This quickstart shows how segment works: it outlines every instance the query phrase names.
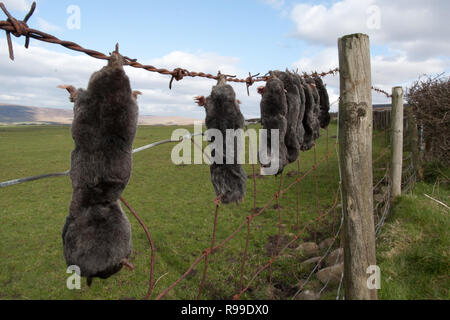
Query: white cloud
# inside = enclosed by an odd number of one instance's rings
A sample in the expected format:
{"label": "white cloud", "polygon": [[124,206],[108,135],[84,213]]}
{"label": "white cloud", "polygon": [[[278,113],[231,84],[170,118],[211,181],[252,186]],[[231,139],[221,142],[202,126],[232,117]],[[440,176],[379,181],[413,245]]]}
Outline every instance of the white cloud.
{"label": "white cloud", "polygon": [[[371,65],[372,69],[372,80],[373,86],[384,90],[390,92],[393,87],[399,85],[405,87],[409,86],[413,81],[417,80],[420,75],[425,74],[438,74],[450,68],[450,61],[436,58],[430,58],[419,61],[412,60],[404,54],[400,54],[395,56],[389,57],[378,55],[372,57]],[[339,65],[337,48],[333,47],[328,47],[310,57],[304,57],[293,63],[292,68],[309,73],[312,71],[327,71]],[[334,76],[327,76],[324,80],[329,90],[331,102],[337,99],[339,91],[339,75]],[[384,103],[389,102],[386,97],[379,93],[373,92],[373,98],[375,103]],[[333,108],[336,110],[337,106]]]}
{"label": "white cloud", "polygon": [[37,18],[38,28],[38,29],[42,31],[47,33],[54,32],[58,32],[62,30],[62,28],[56,25],[54,25],[43,19],[39,17]]}
{"label": "white cloud", "polygon": [[[72,108],[66,91],[55,88],[61,84],[69,84],[79,87],[86,87],[91,74],[105,65],[105,61],[98,60],[84,55],[72,55],[48,49],[32,42],[28,50],[24,48],[22,44],[14,41],[15,62],[9,60],[6,42],[5,38],[0,38],[0,94],[0,103],[11,103],[29,106],[64,108]],[[166,76],[136,68],[126,67],[126,72],[130,79],[133,89],[142,91],[144,95],[139,97],[140,114],[163,115],[173,115],[191,117],[203,119],[205,115],[204,109],[197,107],[194,103],[193,98],[198,95],[209,95],[211,87],[216,84],[214,80],[187,77],[179,82],[174,81],[172,90],[169,90],[170,76]],[[237,66],[239,59],[232,57],[225,57],[212,53],[190,53],[175,51],[163,57],[150,60],[149,63],[158,67],[170,69],[181,66],[191,71],[217,73],[218,69],[225,73],[241,76],[246,72],[240,72]],[[243,102],[242,109],[245,116],[256,118],[259,114],[259,104],[260,98],[256,91],[256,83],[251,89],[252,95],[248,98],[245,84],[233,84],[238,98]]]}
{"label": "white cloud", "polygon": [[[310,4],[296,4],[291,13],[291,18],[296,24],[296,36],[311,43],[329,46],[335,46],[338,38],[344,35],[358,32],[367,33],[371,38],[372,44],[383,45],[388,45],[393,49],[399,49],[413,59],[426,59],[433,56],[442,55],[450,55],[450,44],[446,40],[450,31],[450,2],[446,0],[433,0],[429,1],[415,0],[399,0],[395,1],[387,0],[341,0],[329,6]],[[372,6],[379,8],[380,28],[369,28],[368,21],[374,14],[368,9]]]}
{"label": "white cloud", "polygon": [[365,24],[367,18],[366,13],[367,9],[375,0],[345,0],[333,4],[332,6],[328,8],[321,4],[317,5],[309,4],[298,4],[294,6],[291,15],[292,20],[296,23],[296,35],[301,38],[316,44],[335,45],[338,37],[347,34],[358,32],[366,32],[367,28]]}
{"label": "white cloud", "polygon": [[219,70],[223,73],[228,74],[232,74],[237,72],[236,64],[239,64],[239,58],[231,57],[226,57],[220,56],[214,53],[205,53],[199,52],[195,54],[178,51],[174,51],[163,57],[151,60],[152,63],[161,67],[173,69],[180,66],[191,71],[202,71],[207,73],[216,74]]}
{"label": "white cloud", "polygon": [[[291,13],[291,18],[296,24],[295,36],[310,44],[311,57],[305,55],[293,64],[293,67],[308,72],[313,70],[326,71],[338,65],[337,39],[344,35],[354,33],[365,33],[370,36],[372,48],[385,49],[388,54],[377,54],[375,50],[372,56],[372,79],[373,85],[390,93],[392,87],[398,85],[407,86],[422,74],[434,74],[444,72],[450,68],[450,43],[446,40],[450,31],[450,2],[446,0],[419,1],[415,0],[410,1],[402,0],[393,1],[385,0],[342,0],[333,3],[329,6],[318,4],[296,4]],[[332,96],[339,92],[339,76],[325,78]],[[374,16],[373,6],[379,9],[379,28],[369,28],[368,19]],[[384,96],[374,92],[373,96],[375,104],[389,102]],[[313,52],[314,47],[320,52]]]}
{"label": "white cloud", "polygon": [[24,12],[29,10],[31,6],[31,2],[27,0],[2,0],[2,1],[5,5],[5,7],[9,10],[7,11],[11,11],[15,10]]}

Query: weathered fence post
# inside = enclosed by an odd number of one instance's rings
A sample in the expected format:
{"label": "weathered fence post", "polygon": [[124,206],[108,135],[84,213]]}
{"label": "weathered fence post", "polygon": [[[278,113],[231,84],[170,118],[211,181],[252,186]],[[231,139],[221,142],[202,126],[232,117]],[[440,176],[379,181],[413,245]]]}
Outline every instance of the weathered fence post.
{"label": "weathered fence post", "polygon": [[401,182],[402,184],[403,156],[403,133],[404,117],[403,94],[403,87],[394,87],[392,90],[392,124],[391,128],[392,136],[391,169],[391,198],[393,199],[401,195],[402,191]]}
{"label": "weathered fence post", "polygon": [[339,133],[340,164],[342,175],[342,185],[344,216],[344,283],[346,299],[355,300],[377,300],[377,290],[369,289],[368,282],[369,274],[367,274],[369,266],[376,266],[375,233],[373,211],[373,183],[372,160],[373,113],[372,106],[370,49],[369,37],[363,34],[354,34],[338,39],[340,78]]}

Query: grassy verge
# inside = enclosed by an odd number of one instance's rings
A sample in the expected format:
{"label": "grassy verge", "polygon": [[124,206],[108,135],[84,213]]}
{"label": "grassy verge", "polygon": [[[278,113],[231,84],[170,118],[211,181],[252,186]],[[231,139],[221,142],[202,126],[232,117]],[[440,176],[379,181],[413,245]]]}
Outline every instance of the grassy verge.
{"label": "grassy verge", "polygon": [[450,199],[450,190],[444,187],[439,189],[439,194],[435,184],[419,183],[413,192],[402,196],[396,202],[377,243],[377,255],[382,274],[382,287],[380,293],[380,298],[389,300],[404,299],[450,299],[449,291],[450,287],[450,212],[424,195],[428,194],[448,204]]}

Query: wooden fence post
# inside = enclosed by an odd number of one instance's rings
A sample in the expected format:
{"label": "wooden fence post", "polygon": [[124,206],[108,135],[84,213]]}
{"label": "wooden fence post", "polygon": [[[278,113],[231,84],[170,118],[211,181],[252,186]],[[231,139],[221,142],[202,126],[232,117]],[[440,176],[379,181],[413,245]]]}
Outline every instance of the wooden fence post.
{"label": "wooden fence post", "polygon": [[394,87],[392,90],[392,124],[391,129],[392,135],[391,170],[391,198],[393,199],[401,195],[402,191],[402,187],[401,185],[402,181],[403,159],[403,135],[404,117],[403,94],[403,87]]}
{"label": "wooden fence post", "polygon": [[372,106],[370,49],[369,37],[363,34],[354,34],[338,39],[340,78],[339,132],[340,163],[342,175],[342,185],[344,216],[344,276],[345,298],[351,300],[374,300],[378,298],[377,290],[370,290],[368,284],[369,273],[367,274],[369,266],[376,266],[375,235],[373,208],[373,183],[372,160],[373,113]]}

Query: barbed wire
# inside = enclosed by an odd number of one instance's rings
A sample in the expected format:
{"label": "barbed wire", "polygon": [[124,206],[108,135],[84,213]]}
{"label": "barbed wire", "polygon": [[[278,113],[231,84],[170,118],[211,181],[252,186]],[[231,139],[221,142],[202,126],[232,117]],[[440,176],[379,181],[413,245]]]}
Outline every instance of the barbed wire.
{"label": "barbed wire", "polygon": [[[13,17],[2,2],[0,2],[0,8],[8,18],[6,21],[0,21],[0,29],[5,30],[7,40],[10,59],[14,61],[14,54],[13,45],[11,39],[11,33],[16,37],[24,36],[26,39],[24,48],[28,48],[30,42],[30,38],[44,42],[60,45],[71,50],[83,53],[94,58],[104,60],[109,60],[109,56],[101,52],[94,50],[85,48],[74,42],[62,40],[52,35],[29,27],[27,23],[29,19],[33,14],[36,8],[36,2],[33,3],[29,12],[24,19],[21,21]],[[125,64],[132,67],[171,76],[169,87],[171,89],[174,80],[179,81],[186,77],[201,77],[214,80],[218,80],[220,76],[207,73],[190,71],[184,68],[177,68],[170,70],[162,68],[158,68],[151,65],[144,65],[140,63],[135,59],[124,56]],[[249,73],[249,77],[243,79],[239,79],[235,76],[227,75],[226,79],[230,82],[243,83],[247,84],[247,90],[256,82],[260,82],[267,81],[268,76],[259,76],[259,73],[255,75]],[[324,77],[338,72],[338,68],[325,72],[313,72],[310,76]]]}
{"label": "barbed wire", "polygon": [[380,89],[381,88],[377,88],[373,86],[370,88],[376,92],[380,93],[384,95],[388,98],[392,98],[392,94],[390,94],[384,90]]}
{"label": "barbed wire", "polygon": [[120,201],[127,207],[137,220],[141,226],[144,230],[148,239],[151,251],[150,270],[149,284],[148,291],[145,297],[144,298],[145,300],[149,299],[152,293],[153,288],[156,283],[154,283],[154,275],[155,253],[155,246],[148,228],[145,223],[136,212],[123,197],[120,197]]}
{"label": "barbed wire", "polygon": [[[94,50],[85,48],[75,42],[62,40],[50,34],[29,27],[27,23],[33,14],[36,8],[36,2],[32,3],[30,10],[23,20],[19,20],[12,16],[5,6],[3,2],[0,2],[0,9],[4,12],[8,19],[0,21],[0,28],[6,32],[6,37],[8,46],[9,56],[11,60],[15,60],[13,45],[11,38],[11,34],[18,38],[24,35],[25,39],[25,48],[29,48],[30,38],[40,41],[60,45],[70,50],[80,52],[96,59],[105,60],[109,60],[109,56],[101,52]],[[150,65],[144,65],[138,62],[138,60],[124,56],[125,65],[144,70],[170,76],[169,89],[172,89],[173,80],[180,81],[185,77],[201,77],[214,80],[218,80],[219,76],[208,73],[191,71],[180,67],[170,70],[164,68],[160,68]],[[253,75],[250,72],[248,77],[240,79],[235,76],[227,75],[226,79],[228,82],[245,83],[247,88],[247,92],[249,95],[249,88],[256,82],[266,82],[270,77],[266,75],[259,77],[260,73]],[[339,73],[339,68],[336,67],[328,71],[320,72],[314,71],[308,74],[304,72],[302,77],[319,77],[321,78]],[[389,97],[393,97],[384,90],[372,87],[372,89]],[[294,72],[298,73],[298,69]]]}

